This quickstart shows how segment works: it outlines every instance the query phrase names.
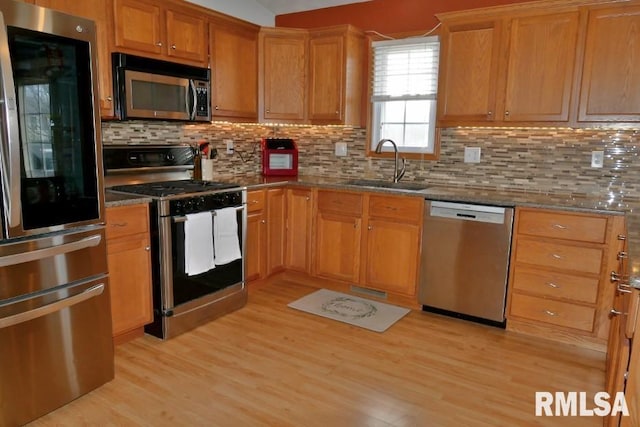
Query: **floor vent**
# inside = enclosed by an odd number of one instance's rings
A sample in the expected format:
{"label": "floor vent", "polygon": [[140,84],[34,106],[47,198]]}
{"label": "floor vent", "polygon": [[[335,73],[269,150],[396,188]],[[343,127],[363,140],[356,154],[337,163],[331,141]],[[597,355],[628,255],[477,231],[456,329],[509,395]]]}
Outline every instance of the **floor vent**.
{"label": "floor vent", "polygon": [[350,289],[352,292],[362,294],[379,298],[383,299],[387,299],[387,294],[386,292],[370,289],[354,285],[351,285]]}

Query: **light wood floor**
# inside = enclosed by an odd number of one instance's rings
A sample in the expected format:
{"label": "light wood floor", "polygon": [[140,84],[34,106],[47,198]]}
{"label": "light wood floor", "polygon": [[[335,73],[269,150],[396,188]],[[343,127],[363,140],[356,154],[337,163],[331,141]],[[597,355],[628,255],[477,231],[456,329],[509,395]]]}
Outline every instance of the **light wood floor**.
{"label": "light wood floor", "polygon": [[314,288],[280,277],[263,287],[251,290],[248,305],[242,309],[167,342],[147,336],[116,347],[116,379],[101,388],[34,422],[34,426],[114,425],[193,426],[476,426],[594,426],[603,424],[600,418],[535,418],[534,413],[535,391],[586,391],[590,395],[604,389],[604,354],[531,338],[485,326],[417,311],[412,312],[384,333],[380,334],[290,309],[288,303],[311,292]]}

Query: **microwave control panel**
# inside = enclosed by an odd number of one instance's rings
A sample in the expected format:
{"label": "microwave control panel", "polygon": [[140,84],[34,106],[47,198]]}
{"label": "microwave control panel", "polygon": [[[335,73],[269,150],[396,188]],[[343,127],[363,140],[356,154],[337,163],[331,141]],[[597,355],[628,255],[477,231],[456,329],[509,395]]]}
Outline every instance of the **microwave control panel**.
{"label": "microwave control panel", "polygon": [[209,113],[209,83],[202,81],[195,81],[196,103],[197,107],[196,112],[197,117],[208,117]]}

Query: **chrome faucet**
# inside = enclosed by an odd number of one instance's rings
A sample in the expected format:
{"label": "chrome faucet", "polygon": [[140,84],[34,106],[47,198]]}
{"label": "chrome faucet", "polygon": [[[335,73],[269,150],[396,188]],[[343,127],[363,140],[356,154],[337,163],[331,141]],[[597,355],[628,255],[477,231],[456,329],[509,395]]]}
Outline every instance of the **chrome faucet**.
{"label": "chrome faucet", "polygon": [[402,166],[400,171],[398,171],[398,167],[399,153],[397,146],[393,140],[389,139],[383,139],[378,142],[374,152],[378,154],[382,153],[382,148],[385,143],[388,142],[393,146],[394,152],[394,171],[393,182],[395,183],[399,182],[405,173],[406,166],[406,162],[404,158],[400,158],[402,161]]}

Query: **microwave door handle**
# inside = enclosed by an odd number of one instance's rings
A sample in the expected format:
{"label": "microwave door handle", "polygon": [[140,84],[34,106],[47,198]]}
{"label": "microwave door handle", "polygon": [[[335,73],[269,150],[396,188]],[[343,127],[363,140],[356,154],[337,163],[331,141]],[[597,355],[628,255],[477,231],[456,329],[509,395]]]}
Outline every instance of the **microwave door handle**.
{"label": "microwave door handle", "polygon": [[3,203],[9,226],[14,227],[18,226],[20,222],[21,201],[20,196],[20,164],[19,151],[20,139],[18,125],[18,116],[16,102],[15,87],[9,49],[7,30],[4,19],[4,15],[0,12],[0,77],[2,86],[0,96],[4,125],[1,136],[2,142],[2,165],[5,172],[2,176]]}
{"label": "microwave door handle", "polygon": [[195,119],[198,105],[197,103],[198,101],[195,83],[194,84],[193,80],[189,80],[189,86],[190,86],[193,99],[193,108],[191,112],[190,113],[190,119],[193,120]]}

